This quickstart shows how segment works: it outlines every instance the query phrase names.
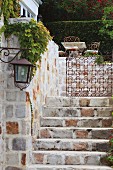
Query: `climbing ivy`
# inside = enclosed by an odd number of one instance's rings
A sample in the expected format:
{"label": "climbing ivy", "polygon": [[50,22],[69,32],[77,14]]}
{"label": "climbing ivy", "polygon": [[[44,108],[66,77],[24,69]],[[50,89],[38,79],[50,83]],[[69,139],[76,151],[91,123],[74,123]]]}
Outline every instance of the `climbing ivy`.
{"label": "climbing ivy", "polygon": [[1,10],[0,11],[0,15],[2,15],[3,13],[4,19],[4,23],[7,24],[8,23],[8,19],[10,18],[14,18],[19,16],[20,10],[19,0],[1,0],[0,2],[0,6]]}
{"label": "climbing ivy", "polygon": [[8,38],[12,35],[12,34],[17,36],[19,40],[20,44],[20,48],[25,48],[30,50],[26,50],[21,54],[21,58],[25,58],[29,60],[31,63],[36,64],[37,61],[41,59],[41,54],[43,54],[47,47],[48,41],[52,39],[49,32],[42,22],[38,22],[38,23],[33,19],[28,23],[24,23],[20,22],[12,24],[9,24],[8,20],[10,19],[8,18],[14,18],[18,17],[20,9],[19,6],[19,0],[4,0],[0,1],[0,9],[1,7],[0,15],[3,15],[4,21],[4,25],[0,30],[0,34],[4,32],[5,37]]}
{"label": "climbing ivy", "polygon": [[41,59],[41,53],[42,55],[45,51],[47,47],[48,41],[52,39],[49,32],[45,26],[44,26],[42,22],[38,22],[38,23],[33,19],[31,19],[29,23],[25,23],[19,22],[20,23],[11,24],[3,26],[1,30],[3,31],[6,38],[10,37],[12,34],[17,36],[19,40],[20,44],[20,47],[23,48],[29,49],[30,50],[26,50],[22,53],[21,57],[24,58],[28,59],[31,63],[35,64],[37,61]]}

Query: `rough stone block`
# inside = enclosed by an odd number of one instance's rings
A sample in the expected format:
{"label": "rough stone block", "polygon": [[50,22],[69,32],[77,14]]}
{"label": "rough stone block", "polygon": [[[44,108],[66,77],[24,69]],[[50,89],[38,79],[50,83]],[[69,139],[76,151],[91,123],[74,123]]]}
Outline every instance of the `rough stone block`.
{"label": "rough stone block", "polygon": [[68,165],[77,165],[78,164],[79,166],[80,162],[80,157],[77,155],[73,156],[69,155],[71,156],[66,156],[65,160],[65,164]]}
{"label": "rough stone block", "polygon": [[87,108],[86,110],[86,108],[82,108],[81,111],[81,116],[89,117],[93,117],[94,115],[94,109]]}
{"label": "rough stone block", "polygon": [[40,122],[41,126],[45,127],[43,126],[48,127],[55,127],[53,126],[58,127],[63,126],[63,121],[58,119],[47,119],[41,118]]}
{"label": "rough stone block", "polygon": [[13,105],[7,105],[5,108],[6,119],[7,118],[12,118],[13,116]]}
{"label": "rough stone block", "polygon": [[62,150],[68,150],[66,151],[71,150],[72,150],[72,147],[71,142],[60,142],[57,148],[60,148]]}
{"label": "rough stone block", "polygon": [[112,115],[113,109],[113,108],[109,107],[104,107],[106,108],[103,107],[99,107],[101,108],[95,108],[96,114],[101,117],[108,117]]}
{"label": "rough stone block", "polygon": [[13,153],[15,154],[11,153],[7,153],[9,154],[6,154],[6,164],[9,165],[7,164],[12,165],[17,165],[15,166],[19,165],[19,157],[18,153]]}
{"label": "rough stone block", "polygon": [[48,129],[42,129],[40,132],[40,137],[43,138],[50,138],[51,136],[50,131],[49,133]]}
{"label": "rough stone block", "polygon": [[52,155],[47,155],[47,164],[56,165],[62,165],[63,164],[63,160],[61,155],[57,155],[51,154]]}
{"label": "rough stone block", "polygon": [[72,126],[76,127],[77,125],[78,120],[70,119],[69,120],[65,120],[65,125],[68,127]]}
{"label": "rough stone block", "polygon": [[94,148],[93,146],[93,150],[98,151],[104,152],[108,152],[110,148],[109,147],[109,143],[102,142],[104,143],[96,143]]}
{"label": "rough stone block", "polygon": [[66,97],[58,98],[60,97],[53,97],[55,98],[50,97],[49,99],[49,96],[46,100],[46,105],[48,106],[55,107],[53,106],[58,107],[69,107],[70,105],[70,99]]}
{"label": "rough stone block", "polygon": [[72,130],[51,130],[51,132],[53,136],[53,138],[72,138],[73,136]]}
{"label": "rough stone block", "polygon": [[22,120],[20,124],[21,128],[20,133],[24,135],[30,135],[31,131],[31,121],[26,121]]}
{"label": "rough stone block", "polygon": [[[10,89],[15,89],[14,80],[15,79],[8,76],[7,77],[7,88]],[[12,67],[9,67],[8,65],[8,70],[11,70]]]}
{"label": "rough stone block", "polygon": [[79,100],[79,104],[81,107],[85,107],[89,106],[90,102],[90,99],[83,98]]}
{"label": "rough stone block", "polygon": [[113,130],[109,129],[104,129],[106,130],[101,129],[99,130],[93,130],[92,133],[92,138],[97,139],[95,138],[100,139],[109,139],[109,137],[113,134]]}
{"label": "rough stone block", "polygon": [[94,107],[95,106],[100,107],[104,106],[103,107],[109,106],[109,98],[91,98],[90,102],[90,106]]}
{"label": "rough stone block", "polygon": [[83,138],[81,139],[85,138],[88,138],[88,131],[83,130],[79,130],[75,132],[76,134],[77,139],[78,138]]}
{"label": "rough stone block", "polygon": [[19,127],[18,122],[6,122],[6,130],[7,134],[18,134],[19,132]]}
{"label": "rough stone block", "polygon": [[102,125],[101,121],[102,123],[101,119],[95,119],[91,118],[93,119],[86,119],[85,121],[85,119],[81,121],[81,127],[102,127]]}
{"label": "rough stone block", "polygon": [[88,149],[88,144],[86,143],[81,143],[83,142],[79,143],[74,143],[73,145],[73,149],[77,151],[84,151]]}
{"label": "rough stone block", "polygon": [[100,163],[100,156],[96,155],[95,156],[93,155],[89,156],[86,156],[85,159],[85,164],[90,165],[99,165]]}
{"label": "rough stone block", "polygon": [[39,164],[43,164],[44,158],[44,154],[38,153],[34,154],[33,155],[33,160],[34,158],[33,162]]}
{"label": "rough stone block", "polygon": [[26,154],[24,153],[22,153],[21,158],[21,163],[22,165],[26,165]]}
{"label": "rough stone block", "polygon": [[111,127],[112,125],[112,118],[108,118],[110,119],[103,119],[102,122],[102,126],[105,127]]}
{"label": "rough stone block", "polygon": [[19,104],[20,105],[16,105],[15,117],[16,116],[18,118],[25,118],[26,114],[26,110],[25,105]]}
{"label": "rough stone block", "polygon": [[18,150],[22,151],[25,151],[26,149],[26,139],[22,138],[14,138],[12,142],[12,149],[15,150],[20,151]]}
{"label": "rough stone block", "polygon": [[9,101],[15,102],[16,100],[16,92],[12,92],[14,91],[10,92],[6,92],[6,100]]}
{"label": "rough stone block", "polygon": [[21,102],[26,102],[26,92],[21,91],[17,91],[19,92],[16,92],[16,101]]}

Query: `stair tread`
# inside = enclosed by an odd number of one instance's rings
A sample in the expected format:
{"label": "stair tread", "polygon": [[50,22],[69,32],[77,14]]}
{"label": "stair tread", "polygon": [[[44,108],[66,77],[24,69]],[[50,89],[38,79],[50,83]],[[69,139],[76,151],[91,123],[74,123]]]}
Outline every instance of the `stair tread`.
{"label": "stair tread", "polygon": [[89,155],[87,154],[94,155],[106,155],[106,152],[92,151],[66,151],[58,150],[60,151],[56,150],[48,150],[50,151],[46,150],[39,150],[37,151],[33,151],[33,153],[39,153],[48,154],[46,153],[50,154],[48,153],[53,154],[51,153],[60,154],[75,154],[73,155],[77,154],[75,155],[79,154],[77,155],[81,154],[80,155],[84,154]]}
{"label": "stair tread", "polygon": [[71,108],[72,109],[78,109],[85,108],[83,109],[88,108],[95,108],[93,109],[99,108],[97,109],[102,108],[111,108],[112,110],[113,106],[109,105],[111,106],[86,106],[88,107],[84,106],[85,107],[81,106],[82,107],[78,106],[71,106],[73,107],[69,106],[53,106],[43,105],[43,108],[50,108],[63,109]]}
{"label": "stair tread", "polygon": [[105,139],[73,139],[69,138],[71,139],[63,138],[65,139],[53,138],[43,138],[41,139],[37,139],[34,141],[47,141],[45,142],[52,141],[65,141],[63,142],[67,141],[65,142],[69,141],[72,142],[73,141],[80,142],[78,141],[83,142],[109,142],[109,140]]}
{"label": "stair tread", "polygon": [[73,129],[73,130],[77,129],[81,130],[85,129],[86,130],[90,129],[95,130],[113,130],[113,129],[111,126],[110,128],[106,127],[97,127],[99,128],[95,127],[48,127],[44,126],[46,127],[40,127],[40,129],[46,129],[44,128],[51,129],[55,129],[64,130],[62,129],[67,130]]}
{"label": "stair tread", "polygon": [[111,118],[112,120],[112,116],[110,117],[111,116],[107,117],[71,117],[73,116],[67,117],[47,117],[43,116],[45,117],[42,116],[41,118],[46,119],[53,119],[51,120],[56,119],[60,119],[58,120],[67,119],[80,119],[78,120],[87,119],[110,119]]}
{"label": "stair tread", "polygon": [[39,165],[33,164],[35,165],[29,165],[29,168],[80,168],[79,170],[83,170],[81,169],[82,168],[85,170],[89,170],[87,169],[92,170],[113,170],[113,168],[107,166],[103,166],[89,165],[47,165],[37,164]]}

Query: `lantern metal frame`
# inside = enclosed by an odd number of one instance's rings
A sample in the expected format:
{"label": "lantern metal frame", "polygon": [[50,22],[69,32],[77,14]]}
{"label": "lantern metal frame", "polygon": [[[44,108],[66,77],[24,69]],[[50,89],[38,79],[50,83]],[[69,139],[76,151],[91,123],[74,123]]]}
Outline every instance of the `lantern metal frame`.
{"label": "lantern metal frame", "polygon": [[[32,68],[35,66],[29,62],[29,61],[24,58],[25,59],[16,59],[20,54],[22,52],[27,50],[27,51],[31,49],[17,48],[12,48],[4,47],[0,47],[0,54],[3,52],[2,56],[3,55],[6,57],[10,57],[13,53],[14,57],[11,58],[13,59],[11,59],[7,61],[6,61],[1,58],[0,59],[1,62],[6,63],[12,64],[14,69],[14,76],[13,74],[14,79],[14,83],[16,87],[20,88],[20,90],[22,90],[28,87],[30,83],[31,78]],[[28,68],[27,77],[27,81],[23,82],[25,81],[16,81],[15,74],[16,74],[15,71],[15,65],[18,66],[27,66]],[[14,50],[14,52],[11,51]],[[29,74],[29,78],[28,76]]]}
{"label": "lantern metal frame", "polygon": [[[27,87],[28,87],[29,84],[31,80],[32,74],[32,68],[35,66],[28,61],[29,60],[23,59],[18,59],[20,60],[15,60],[10,63],[11,64],[13,65],[14,71],[14,80],[15,86],[20,88],[22,90]],[[22,67],[22,66],[27,68],[26,77],[25,81],[23,80],[18,80],[17,76],[18,74],[18,72],[16,72],[16,67]],[[25,86],[22,85],[23,83],[24,85]]]}

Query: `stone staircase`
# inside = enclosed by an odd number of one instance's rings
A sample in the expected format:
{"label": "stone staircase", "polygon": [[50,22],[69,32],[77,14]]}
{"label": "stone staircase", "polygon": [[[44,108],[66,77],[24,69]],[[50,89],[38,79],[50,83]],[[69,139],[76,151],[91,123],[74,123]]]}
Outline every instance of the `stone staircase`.
{"label": "stone staircase", "polygon": [[105,165],[102,161],[106,154],[109,148],[108,141],[109,136],[113,135],[112,123],[112,119],[111,114],[113,110],[112,105],[113,107],[113,102],[111,98],[103,97],[95,97],[91,98],[87,97],[83,98],[83,97],[78,98],[58,97],[51,97],[47,99],[46,105],[43,108],[43,114],[40,120],[40,126],[38,139],[33,143],[33,149],[31,162],[32,166],[29,166],[28,170],[108,170],[113,169]]}

